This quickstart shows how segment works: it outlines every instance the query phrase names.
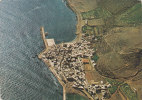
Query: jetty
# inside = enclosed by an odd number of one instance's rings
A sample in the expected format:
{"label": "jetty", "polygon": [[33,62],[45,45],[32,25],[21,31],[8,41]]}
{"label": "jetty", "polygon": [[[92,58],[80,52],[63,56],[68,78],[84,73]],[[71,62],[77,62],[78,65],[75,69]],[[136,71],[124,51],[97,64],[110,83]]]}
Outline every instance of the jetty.
{"label": "jetty", "polygon": [[44,29],[44,27],[41,27],[40,30],[41,35],[46,49],[48,49],[48,46],[45,34]]}

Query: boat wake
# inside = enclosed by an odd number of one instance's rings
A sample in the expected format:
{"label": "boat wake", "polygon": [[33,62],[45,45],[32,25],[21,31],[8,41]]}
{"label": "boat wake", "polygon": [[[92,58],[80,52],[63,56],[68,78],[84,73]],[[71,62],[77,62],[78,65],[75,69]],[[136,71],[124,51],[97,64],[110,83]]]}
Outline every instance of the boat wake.
{"label": "boat wake", "polygon": [[41,7],[38,6],[34,8],[29,11],[28,12],[28,13],[32,12],[41,8]]}

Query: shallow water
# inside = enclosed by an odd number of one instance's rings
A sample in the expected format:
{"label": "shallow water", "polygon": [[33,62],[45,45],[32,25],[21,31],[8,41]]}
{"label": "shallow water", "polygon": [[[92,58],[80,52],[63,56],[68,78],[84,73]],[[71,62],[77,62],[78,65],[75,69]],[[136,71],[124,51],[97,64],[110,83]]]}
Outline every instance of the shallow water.
{"label": "shallow water", "polygon": [[56,79],[42,61],[37,58],[37,54],[39,54],[44,48],[44,46],[40,34],[40,26],[45,26],[45,31],[49,31],[49,38],[55,38],[56,42],[69,41],[73,40],[75,38],[76,24],[76,17],[74,13],[70,9],[65,6],[65,3],[60,0],[2,0],[0,3],[0,86],[1,92],[0,92],[2,100],[62,100],[62,88]]}

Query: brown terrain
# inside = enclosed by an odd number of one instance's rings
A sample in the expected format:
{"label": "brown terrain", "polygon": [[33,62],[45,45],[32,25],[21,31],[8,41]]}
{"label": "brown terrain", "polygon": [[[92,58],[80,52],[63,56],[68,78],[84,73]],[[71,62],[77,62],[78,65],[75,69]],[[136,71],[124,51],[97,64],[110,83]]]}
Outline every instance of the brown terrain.
{"label": "brown terrain", "polygon": [[[76,13],[80,16],[77,16],[80,22],[77,23],[79,23],[78,30],[81,30],[81,26],[85,25],[85,23],[82,19],[80,13],[82,12],[86,12],[94,9],[98,7],[102,7],[106,9],[112,13],[113,15],[110,19],[104,20],[106,21],[99,19],[102,21],[96,20],[90,20],[88,21],[90,26],[103,25],[104,28],[105,26],[105,31],[103,35],[101,35],[102,37],[102,41],[95,44],[94,45],[96,48],[99,58],[98,62],[97,60],[97,65],[95,69],[93,69],[90,67],[86,65],[85,69],[86,71],[86,77],[91,80],[97,81],[104,80],[105,77],[109,77],[109,78],[121,80],[127,83],[131,86],[132,89],[135,88],[137,92],[139,100],[142,100],[142,49],[142,24],[137,24],[139,25],[133,24],[119,24],[115,23],[115,17],[122,13],[138,2],[135,0],[68,0],[68,1],[73,8],[74,8]],[[121,93],[117,90],[112,96],[109,100],[127,100],[127,98]]]}

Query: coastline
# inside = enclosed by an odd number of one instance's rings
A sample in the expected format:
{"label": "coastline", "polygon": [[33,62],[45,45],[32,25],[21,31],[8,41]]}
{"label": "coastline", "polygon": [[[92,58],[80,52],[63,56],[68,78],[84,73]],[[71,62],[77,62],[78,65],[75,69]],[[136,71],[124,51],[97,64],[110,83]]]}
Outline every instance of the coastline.
{"label": "coastline", "polygon": [[66,0],[66,4],[76,15],[76,20],[77,18],[76,22],[77,20],[76,29],[76,35],[77,35],[75,39],[72,41],[79,41],[81,37],[82,33],[81,35],[82,31],[82,17],[80,12],[76,10],[76,8],[71,4],[70,0]]}
{"label": "coastline", "polygon": [[[45,47],[45,48],[38,56],[38,58],[42,60],[53,74],[56,78],[60,84],[63,88],[63,100],[66,100],[66,95],[67,93],[71,93],[72,95],[72,93],[77,94],[84,97],[88,97],[88,96],[80,91],[73,89],[75,88],[69,87],[68,87],[70,83],[66,83],[61,79],[60,78],[57,74],[56,71],[55,71],[53,66],[51,66],[50,62],[43,60],[42,58],[44,54],[44,53],[48,52],[49,47],[50,48],[45,42],[46,41],[45,38],[44,28],[42,26],[41,28],[41,33],[40,31]],[[69,0],[65,0],[64,2],[66,2],[67,7],[73,11],[74,14],[75,12],[76,16],[76,22],[77,20],[76,29],[76,33],[75,31],[76,36],[72,41],[66,42],[64,43],[72,43],[80,41],[82,36],[82,18],[81,13],[77,11],[75,7],[73,6]],[[58,44],[56,45],[58,45],[62,44],[60,43]]]}
{"label": "coastline", "polygon": [[44,53],[48,52],[49,47],[50,48],[47,43],[46,40],[44,29],[42,26],[40,29],[40,33],[43,40],[43,42],[45,46],[45,48],[38,56],[39,59],[42,60],[52,73],[56,78],[60,84],[63,88],[63,100],[66,100],[66,85],[60,78],[57,74],[55,70],[54,71],[54,66],[51,65],[50,62],[44,59],[43,58]]}

